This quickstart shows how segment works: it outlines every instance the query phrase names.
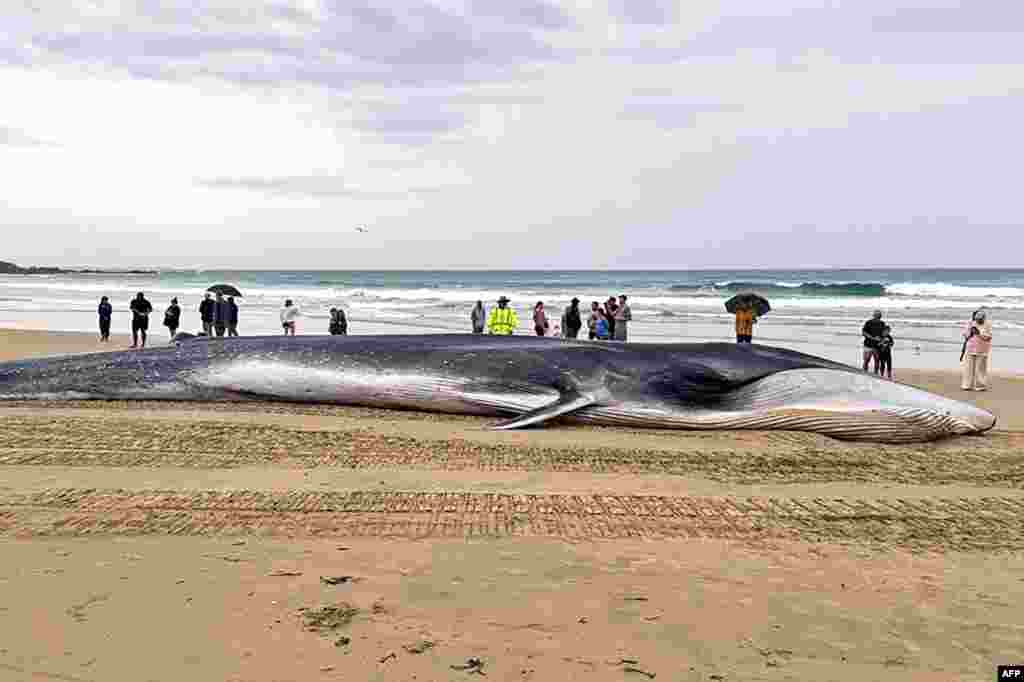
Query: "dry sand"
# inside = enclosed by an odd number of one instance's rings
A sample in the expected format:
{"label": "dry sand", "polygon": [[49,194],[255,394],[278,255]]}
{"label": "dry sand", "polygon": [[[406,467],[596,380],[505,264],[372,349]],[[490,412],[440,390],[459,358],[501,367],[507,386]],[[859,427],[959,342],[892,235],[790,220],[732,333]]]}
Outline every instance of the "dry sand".
{"label": "dry sand", "polygon": [[[966,395],[1000,414],[997,433],[912,446],[846,444],[806,433],[695,433],[568,427],[512,433],[486,431],[480,419],[326,406],[124,403],[0,404],[0,680],[459,680],[464,679],[547,680],[990,680],[997,664],[1024,662],[1024,553],[1024,379],[999,376],[991,393]],[[91,335],[0,331],[0,359],[100,349]],[[953,373],[903,372],[899,378],[962,399]],[[331,586],[321,577],[348,578]]]}

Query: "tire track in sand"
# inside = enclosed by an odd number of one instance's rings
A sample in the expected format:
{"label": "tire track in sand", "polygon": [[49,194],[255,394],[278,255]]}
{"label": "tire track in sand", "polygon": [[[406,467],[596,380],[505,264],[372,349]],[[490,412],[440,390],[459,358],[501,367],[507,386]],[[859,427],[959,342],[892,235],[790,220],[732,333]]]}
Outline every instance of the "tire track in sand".
{"label": "tire track in sand", "polygon": [[403,538],[528,536],[583,541],[607,538],[705,538],[759,541],[782,539],[900,547],[918,551],[1017,551],[1024,539],[1024,507],[1018,499],[1001,497],[916,499],[683,497],[630,495],[534,495],[491,493],[318,492],[111,490],[59,488],[30,493],[0,492],[0,534],[24,537],[98,535],[180,535],[209,536],[254,534],[294,537],[343,537],[358,536]]}
{"label": "tire track in sand", "polygon": [[0,465],[225,468],[262,464],[291,468],[330,467],[357,469],[416,468],[427,470],[448,470],[643,473],[696,476],[722,482],[745,483],[768,482],[806,483],[839,481],[880,482],[924,485],[954,483],[1019,489],[1024,488],[1024,434],[1003,434],[908,446],[843,443],[812,434],[735,432],[662,432],[665,449],[626,447],[621,439],[612,446],[546,447],[544,433],[525,434],[523,442],[511,443],[466,437],[426,438],[412,436],[403,430],[411,424],[379,426],[386,434],[365,427],[333,430],[292,428],[275,424],[123,418],[21,416],[12,414],[0,420]]}

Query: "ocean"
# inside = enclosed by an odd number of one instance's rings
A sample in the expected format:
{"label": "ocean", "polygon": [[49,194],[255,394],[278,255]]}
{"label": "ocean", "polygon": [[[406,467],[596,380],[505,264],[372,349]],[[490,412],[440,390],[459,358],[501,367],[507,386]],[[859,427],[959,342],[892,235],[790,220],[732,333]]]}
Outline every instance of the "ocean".
{"label": "ocean", "polygon": [[156,310],[151,331],[161,341],[167,330],[158,325],[171,296],[177,296],[183,308],[183,332],[200,328],[197,308],[205,289],[213,283],[232,283],[242,291],[240,331],[244,334],[279,334],[278,310],[286,298],[292,298],[303,312],[298,333],[326,333],[330,307],[341,305],[348,315],[351,334],[468,332],[470,308],[479,298],[489,309],[500,294],[510,297],[522,323],[520,333],[531,333],[531,306],[542,299],[554,321],[573,295],[581,299],[584,311],[591,301],[627,293],[635,317],[630,329],[631,339],[637,342],[731,340],[733,319],[722,307],[725,300],[738,291],[755,290],[770,299],[773,309],[755,328],[755,342],[789,347],[849,363],[859,362],[861,326],[875,308],[882,309],[896,339],[896,367],[955,368],[961,344],[960,329],[974,310],[985,306],[993,322],[996,337],[992,363],[997,371],[1024,372],[1024,270],[915,269],[911,270],[479,271],[165,271],[155,275],[66,274],[0,276],[0,327],[93,332],[96,328],[95,309],[101,295],[109,296],[115,308],[114,331],[129,331],[128,303],[137,291],[144,291]]}

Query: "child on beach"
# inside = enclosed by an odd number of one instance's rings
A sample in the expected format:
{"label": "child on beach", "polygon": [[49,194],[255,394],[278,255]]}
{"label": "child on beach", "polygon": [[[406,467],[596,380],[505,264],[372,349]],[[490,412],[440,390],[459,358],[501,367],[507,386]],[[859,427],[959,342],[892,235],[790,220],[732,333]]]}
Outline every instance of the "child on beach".
{"label": "child on beach", "polygon": [[892,349],[895,341],[891,335],[891,326],[885,325],[878,345],[879,361],[877,373],[892,380]]}

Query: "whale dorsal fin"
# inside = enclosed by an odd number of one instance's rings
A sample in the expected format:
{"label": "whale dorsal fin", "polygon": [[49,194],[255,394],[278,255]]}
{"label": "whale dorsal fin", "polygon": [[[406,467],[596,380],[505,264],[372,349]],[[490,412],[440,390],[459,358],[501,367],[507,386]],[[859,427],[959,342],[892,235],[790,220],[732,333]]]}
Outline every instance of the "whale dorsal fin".
{"label": "whale dorsal fin", "polygon": [[560,396],[554,401],[537,409],[530,411],[494,425],[492,428],[496,430],[511,430],[543,422],[578,410],[595,404],[599,401],[595,396],[571,390],[562,392]]}

